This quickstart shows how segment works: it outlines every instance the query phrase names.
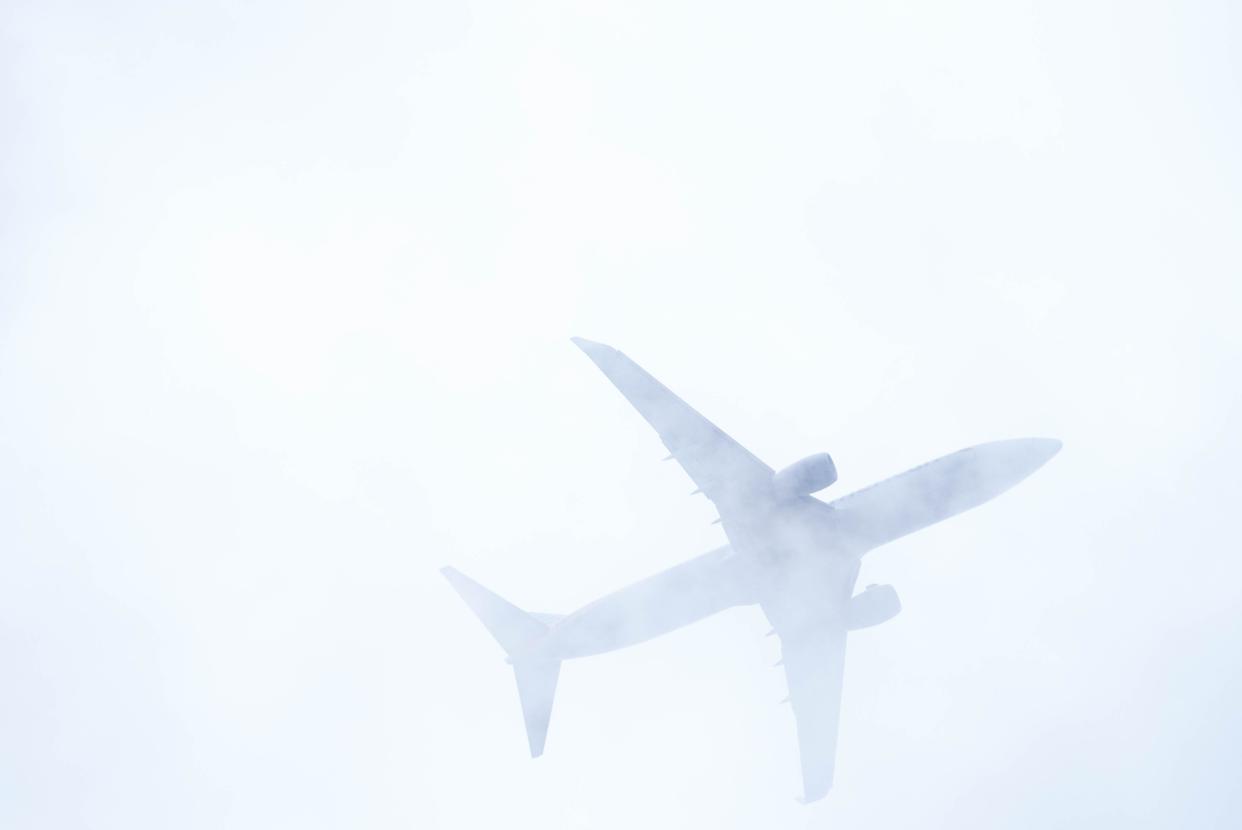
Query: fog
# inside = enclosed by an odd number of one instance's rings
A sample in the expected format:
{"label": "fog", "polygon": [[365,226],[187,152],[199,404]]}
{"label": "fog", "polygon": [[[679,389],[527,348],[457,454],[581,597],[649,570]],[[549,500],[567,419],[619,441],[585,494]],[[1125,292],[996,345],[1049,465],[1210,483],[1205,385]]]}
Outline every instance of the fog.
{"label": "fog", "polygon": [[[1233,827],[1242,819],[1242,567],[1237,558],[1242,189],[1242,75],[1238,10],[1219,2],[671,3],[93,3],[9,0],[0,12],[0,660],[0,826],[18,828],[517,827],[1064,828]],[[757,608],[735,609],[634,648],[564,664],[544,757],[529,759],[512,674],[499,649],[437,571],[450,563],[530,611],[567,613],[604,593],[724,544],[714,513],[639,416],[567,339],[574,334],[616,345],[772,467],[830,451],[840,474],[827,499],[969,444],[1024,435],[1056,436],[1065,447],[1043,470],[994,502],[867,554],[859,583],[893,583],[905,606],[898,618],[849,638],[835,789],[822,803],[798,805],[797,748],[775,641]]]}

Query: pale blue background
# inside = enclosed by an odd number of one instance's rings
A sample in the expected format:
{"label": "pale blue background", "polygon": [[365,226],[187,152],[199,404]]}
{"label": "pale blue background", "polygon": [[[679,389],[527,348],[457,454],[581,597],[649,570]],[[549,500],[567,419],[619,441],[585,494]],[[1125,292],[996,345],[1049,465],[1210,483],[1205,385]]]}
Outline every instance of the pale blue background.
{"label": "pale blue background", "polygon": [[[1210,2],[450,3],[102,3],[11,0],[3,5],[0,67],[0,826],[7,828],[1204,828],[1242,825],[1242,566],[1238,563],[1242,17],[1229,0]],[[544,759],[529,761],[511,677],[499,650],[435,571],[449,562],[530,610],[560,612],[720,543],[712,514],[648,429],[567,338],[576,334],[616,344],[773,466],[827,449],[840,469],[839,494],[966,444],[1030,434],[1063,438],[1065,451],[1027,483],[988,506],[869,555],[861,582],[893,582],[906,603],[901,617],[850,640],[836,791],[822,804],[798,806],[797,751],[775,644],[757,610],[728,613],[645,646],[565,666]]]}

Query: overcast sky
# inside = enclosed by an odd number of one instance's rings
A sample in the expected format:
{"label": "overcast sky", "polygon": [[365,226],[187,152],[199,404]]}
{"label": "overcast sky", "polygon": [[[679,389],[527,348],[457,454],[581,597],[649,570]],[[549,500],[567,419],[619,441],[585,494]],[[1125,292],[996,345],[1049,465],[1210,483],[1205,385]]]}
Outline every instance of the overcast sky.
{"label": "overcast sky", "polygon": [[[1242,824],[1242,568],[1237,531],[1242,287],[1242,18],[1231,2],[574,2],[82,2],[7,0],[0,32],[0,827],[25,828],[1208,828]],[[723,543],[712,511],[638,416],[570,341],[573,334],[616,345],[773,467],[828,450],[839,467],[838,495],[967,444],[1028,434],[1060,437],[1066,447],[1046,468],[993,503],[867,555],[859,583],[892,582],[906,607],[894,621],[850,637],[835,791],[822,803],[800,807],[796,741],[776,645],[758,608],[737,609],[630,650],[565,664],[544,758],[529,760],[512,676],[500,650],[436,571],[449,563],[529,610],[565,613],[606,592]]]}

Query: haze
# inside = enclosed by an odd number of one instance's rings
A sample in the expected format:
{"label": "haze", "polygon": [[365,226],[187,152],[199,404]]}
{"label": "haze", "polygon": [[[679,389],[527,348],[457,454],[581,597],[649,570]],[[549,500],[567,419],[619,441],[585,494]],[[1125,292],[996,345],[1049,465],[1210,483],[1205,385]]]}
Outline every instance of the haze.
{"label": "haze", "polygon": [[[0,826],[16,828],[754,828],[1232,828],[1242,819],[1242,568],[1234,513],[1238,505],[1242,96],[1237,9],[1220,2],[706,4],[702,3],[90,3],[10,0],[2,14],[0,309]],[[532,763],[504,656],[437,572],[450,562],[526,609],[558,613],[723,543],[712,512],[647,427],[568,340],[574,334],[616,345],[772,466],[830,451],[841,475],[829,498],[969,444],[1026,435],[1055,435],[1065,447],[1047,468],[995,502],[867,554],[859,583],[893,583],[905,608],[895,620],[850,638],[834,792],[811,807],[797,805],[797,750],[776,651],[757,609],[737,609],[629,650],[566,664],[545,755]]]}

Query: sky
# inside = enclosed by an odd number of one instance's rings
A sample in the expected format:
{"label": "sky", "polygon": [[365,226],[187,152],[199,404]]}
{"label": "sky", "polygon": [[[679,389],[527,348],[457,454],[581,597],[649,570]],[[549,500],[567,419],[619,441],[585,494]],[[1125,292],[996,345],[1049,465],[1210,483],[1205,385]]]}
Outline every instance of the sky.
{"label": "sky", "polygon": [[[1242,18],[1229,1],[834,3],[85,2],[9,0],[0,12],[0,823],[11,828],[632,828],[1121,828],[1234,827],[1242,820],[1242,580],[1237,527],[1242,286]],[[840,474],[830,498],[972,443],[1030,435],[1059,437],[1065,449],[1033,478],[986,506],[867,554],[860,583],[893,583],[905,606],[897,619],[850,637],[835,790],[822,803],[800,806],[796,743],[775,643],[758,608],[737,608],[652,642],[564,665],[544,757],[531,762],[504,655],[437,572],[450,564],[528,610],[560,613],[724,543],[713,514],[646,425],[568,339],[574,335],[616,345],[771,466],[830,451]]]}

